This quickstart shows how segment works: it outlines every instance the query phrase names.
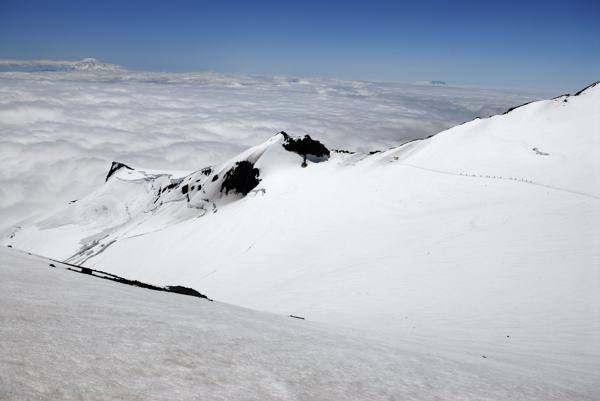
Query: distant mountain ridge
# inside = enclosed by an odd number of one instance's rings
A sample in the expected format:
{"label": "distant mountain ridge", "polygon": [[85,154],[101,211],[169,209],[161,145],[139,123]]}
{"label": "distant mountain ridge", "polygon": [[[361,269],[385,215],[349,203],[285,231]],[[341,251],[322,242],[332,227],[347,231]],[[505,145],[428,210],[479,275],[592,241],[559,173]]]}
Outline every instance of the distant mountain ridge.
{"label": "distant mountain ridge", "polygon": [[0,72],[14,71],[25,72],[67,72],[71,71],[92,72],[115,72],[124,71],[124,68],[115,64],[104,63],[94,58],[86,58],[78,61],[64,61],[42,60],[18,60],[0,59]]}

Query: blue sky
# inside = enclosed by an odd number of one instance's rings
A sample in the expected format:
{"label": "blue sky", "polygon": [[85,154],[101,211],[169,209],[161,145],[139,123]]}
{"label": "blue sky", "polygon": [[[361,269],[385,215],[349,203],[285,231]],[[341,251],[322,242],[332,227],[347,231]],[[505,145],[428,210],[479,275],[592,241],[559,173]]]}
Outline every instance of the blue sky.
{"label": "blue sky", "polygon": [[272,74],[394,81],[443,80],[451,83],[495,87],[542,89],[554,91],[572,91],[600,78],[600,2],[596,0],[531,1],[435,1],[425,0],[413,2],[356,1],[209,1],[61,1],[1,0],[0,5],[0,58],[73,60],[90,57],[136,69],[163,71],[188,71],[211,70],[229,73]]}

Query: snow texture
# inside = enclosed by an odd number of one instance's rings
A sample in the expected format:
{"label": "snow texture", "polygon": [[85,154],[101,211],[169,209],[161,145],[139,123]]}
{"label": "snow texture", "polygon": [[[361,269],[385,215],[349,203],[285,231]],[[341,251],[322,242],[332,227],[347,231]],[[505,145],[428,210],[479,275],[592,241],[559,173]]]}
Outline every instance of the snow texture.
{"label": "snow texture", "polygon": [[[182,295],[151,291],[106,281],[66,270],[58,261],[52,268],[48,260],[5,248],[0,251],[0,400],[313,400],[465,400],[596,400],[600,394],[596,384],[565,385],[565,380],[554,381],[538,370],[527,370],[509,365],[492,354],[488,357],[444,354],[416,349],[408,342],[398,341],[393,345],[360,336],[350,331],[308,321],[263,313]],[[523,341],[517,337],[506,342]]]}

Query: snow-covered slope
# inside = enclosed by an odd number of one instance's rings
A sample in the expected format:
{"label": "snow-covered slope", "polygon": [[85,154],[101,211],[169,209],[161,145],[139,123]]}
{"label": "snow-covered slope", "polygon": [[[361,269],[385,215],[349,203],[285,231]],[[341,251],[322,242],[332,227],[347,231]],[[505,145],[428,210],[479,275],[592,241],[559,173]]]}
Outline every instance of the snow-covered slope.
{"label": "snow-covered slope", "polygon": [[224,304],[181,295],[158,292],[127,286],[68,271],[59,263],[31,256],[4,248],[0,252],[0,399],[7,400],[330,400],[447,400],[460,399],[493,400],[594,400],[600,394],[589,387],[553,382],[539,373],[527,375],[492,358],[449,357],[411,349],[405,344],[390,345],[360,337],[350,332],[326,325],[258,312]]}
{"label": "snow-covered slope", "polygon": [[312,78],[235,75],[210,72],[167,73],[131,70],[93,60],[75,61],[0,60],[0,232],[5,228],[35,214],[47,213],[74,199],[79,199],[99,187],[112,160],[121,160],[130,165],[167,169],[194,170],[206,165],[219,163],[261,142],[278,131],[287,130],[297,135],[309,134],[334,148],[343,148],[365,152],[397,146],[409,140],[426,137],[462,122],[499,113],[512,105],[548,97],[549,93],[410,83],[375,82]]}
{"label": "snow-covered slope", "polygon": [[453,128],[426,141],[414,142],[408,152],[405,148],[389,151],[386,155],[393,155],[416,167],[423,167],[442,172],[508,180],[524,180],[531,183],[548,186],[557,190],[569,191],[600,199],[600,103],[600,86],[593,84],[577,96],[564,95],[548,101],[541,101],[514,108],[505,114],[486,119],[478,119]]}
{"label": "snow-covered slope", "polygon": [[504,114],[463,124],[423,141],[412,142],[385,152],[368,155],[334,152],[306,157],[307,168],[302,167],[304,157],[282,146],[293,139],[280,134],[226,162],[188,174],[165,174],[120,166],[96,192],[51,215],[17,229],[4,242],[18,248],[156,284],[177,283],[195,288],[215,299],[247,307],[360,329],[389,341],[474,357],[486,356],[521,370],[523,375],[537,375],[596,394],[600,380],[600,294],[600,156],[600,84],[573,96],[528,104]]}

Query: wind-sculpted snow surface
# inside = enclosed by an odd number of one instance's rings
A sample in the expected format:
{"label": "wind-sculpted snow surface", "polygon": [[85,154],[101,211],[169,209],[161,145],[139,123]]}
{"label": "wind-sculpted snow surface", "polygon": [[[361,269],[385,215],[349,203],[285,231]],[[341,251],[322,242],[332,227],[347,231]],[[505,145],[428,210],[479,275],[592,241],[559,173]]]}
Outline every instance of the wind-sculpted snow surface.
{"label": "wind-sculpted snow surface", "polygon": [[99,186],[106,176],[106,166],[116,160],[131,166],[151,166],[158,169],[195,170],[200,166],[219,163],[264,140],[268,136],[285,129],[297,136],[309,134],[331,147],[365,151],[388,148],[416,138],[422,138],[478,116],[486,116],[504,111],[509,106],[544,97],[537,93],[513,93],[508,91],[423,84],[411,84],[225,75],[213,73],[156,73],[132,71],[91,60],[76,62],[29,62],[0,60],[0,98],[0,228],[36,213],[49,211],[87,194]]}

